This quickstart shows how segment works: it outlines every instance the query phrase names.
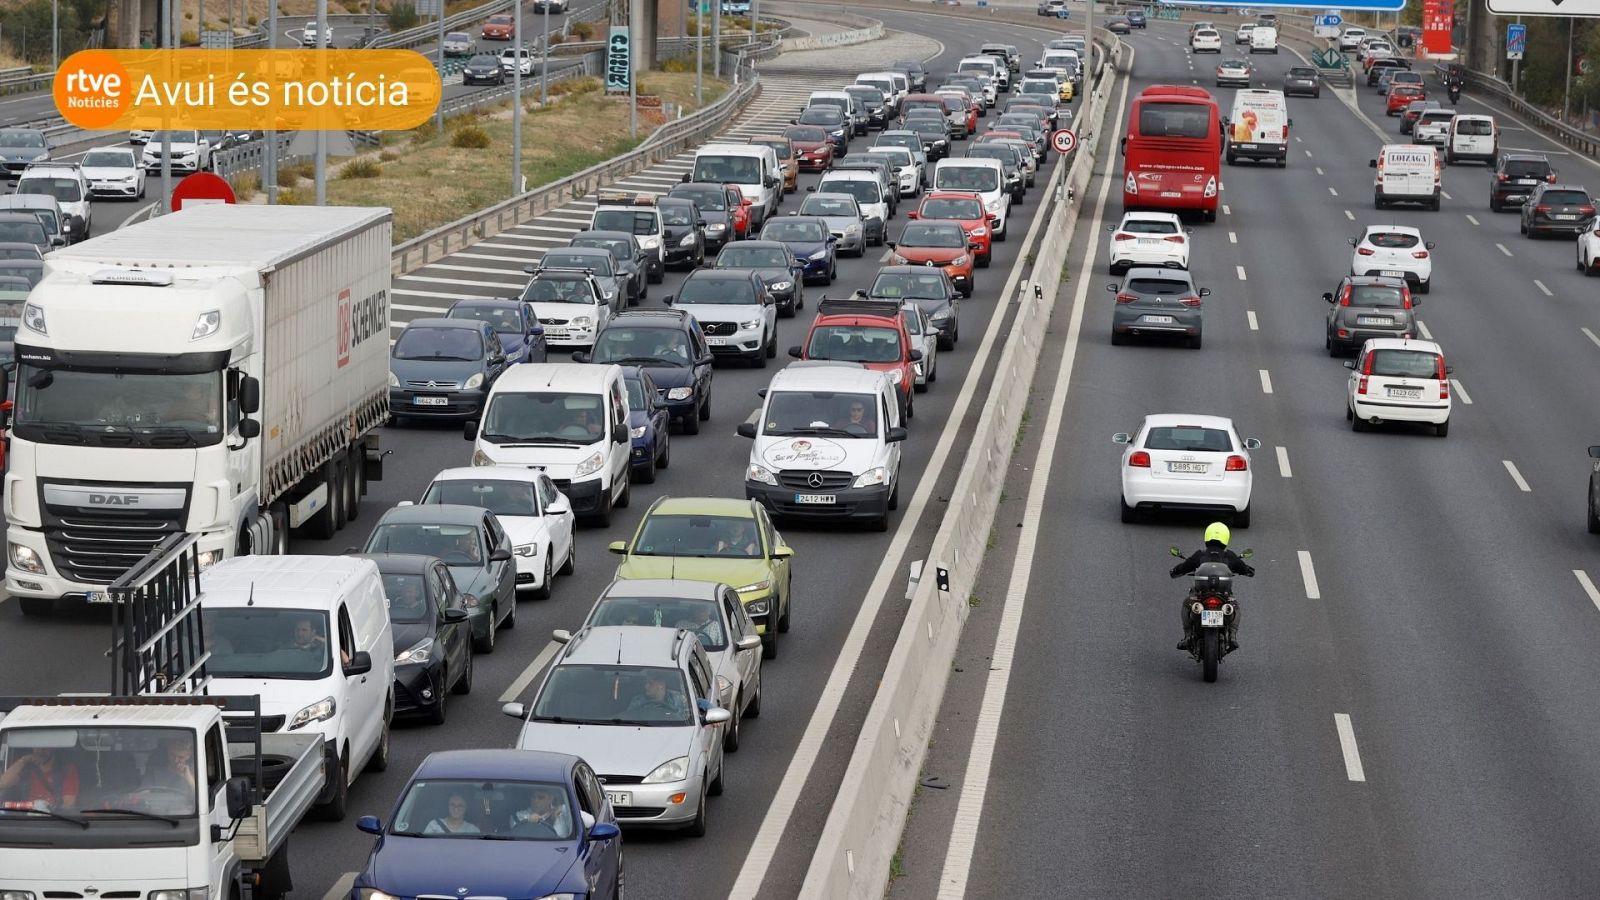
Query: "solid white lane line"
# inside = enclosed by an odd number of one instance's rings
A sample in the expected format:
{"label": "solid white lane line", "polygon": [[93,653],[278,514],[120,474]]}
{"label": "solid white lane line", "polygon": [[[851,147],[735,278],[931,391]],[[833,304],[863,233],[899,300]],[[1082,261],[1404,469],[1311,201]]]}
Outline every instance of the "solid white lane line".
{"label": "solid white lane line", "polygon": [[1323,169],[1319,166],[1320,167],[1315,167],[1316,174],[1320,176],[1325,174]]}
{"label": "solid white lane line", "polygon": [[1417,324],[1419,332],[1424,340],[1430,341],[1434,340],[1433,336],[1423,321],[1418,320]]}
{"label": "solid white lane line", "polygon": [[1584,570],[1578,569],[1574,569],[1573,573],[1579,582],[1581,586],[1598,610],[1600,610],[1600,591]]}
{"label": "solid white lane line", "polygon": [[1348,779],[1353,782],[1365,782],[1365,776],[1349,714],[1336,713],[1335,717],[1337,730]]}
{"label": "solid white lane line", "polygon": [[1515,465],[1511,460],[1502,460],[1504,466],[1519,489],[1524,492],[1531,492],[1531,488],[1525,480]]}
{"label": "solid white lane line", "polygon": [[516,700],[533,680],[564,645],[553,640],[548,643],[524,670],[508,687],[501,695],[498,702],[505,703]]}
{"label": "solid white lane line", "polygon": [[1328,189],[1331,195],[1336,197],[1339,196],[1337,190],[1333,187],[1329,185]]}
{"label": "solid white lane line", "polygon": [[1259,373],[1262,390],[1264,394],[1272,394],[1273,392],[1269,371],[1265,369],[1260,369]]}
{"label": "solid white lane line", "polygon": [[1344,212],[1348,220],[1355,221],[1355,217],[1353,214],[1353,212],[1347,209]]}
{"label": "solid white lane line", "polygon": [[323,896],[323,900],[342,900],[347,897],[358,874],[357,872],[345,872]]}
{"label": "solid white lane line", "polygon": [[1297,554],[1307,599],[1316,600],[1321,598],[1319,587],[1314,569],[1311,553],[1305,550],[1298,550]]}
{"label": "solid white lane line", "polygon": [[1235,232],[1229,231],[1228,235],[1229,237],[1230,244],[1237,244],[1237,236]]}
{"label": "solid white lane line", "polygon": [[1535,286],[1548,297],[1554,297],[1553,293],[1540,279],[1534,279]]}
{"label": "solid white lane line", "polygon": [[1456,379],[1451,379],[1451,384],[1456,394],[1464,405],[1472,405],[1472,400],[1469,394],[1465,390],[1461,382]]}
{"label": "solid white lane line", "polygon": [[1598,336],[1591,330],[1587,327],[1582,327],[1581,330],[1597,347],[1600,347],[1600,336]]}
{"label": "solid white lane line", "polygon": [[1474,216],[1470,214],[1466,214],[1465,217],[1472,225],[1477,226],[1481,224]]}
{"label": "solid white lane line", "polygon": [[1242,265],[1236,265],[1236,272],[1238,280],[1243,281],[1248,280],[1245,269]]}
{"label": "solid white lane line", "polygon": [[1276,451],[1277,459],[1281,477],[1286,478],[1292,477],[1292,472],[1286,448],[1282,446],[1276,446]]}
{"label": "solid white lane line", "polygon": [[1250,330],[1255,331],[1259,330],[1256,313],[1252,310],[1247,310],[1247,318]]}
{"label": "solid white lane line", "polygon": [[1504,244],[1497,242],[1495,245],[1505,256],[1510,257],[1514,255]]}

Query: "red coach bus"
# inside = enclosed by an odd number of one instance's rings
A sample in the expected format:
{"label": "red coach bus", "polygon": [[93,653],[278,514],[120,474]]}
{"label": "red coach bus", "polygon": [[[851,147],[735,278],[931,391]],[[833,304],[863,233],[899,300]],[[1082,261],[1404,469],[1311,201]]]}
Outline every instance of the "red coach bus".
{"label": "red coach bus", "polygon": [[1124,210],[1162,210],[1178,212],[1200,210],[1205,221],[1215,221],[1220,195],[1220,169],[1224,140],[1219,105],[1204,88],[1172,85],[1155,85],[1145,89],[1133,102],[1127,133],[1121,146],[1124,157]]}

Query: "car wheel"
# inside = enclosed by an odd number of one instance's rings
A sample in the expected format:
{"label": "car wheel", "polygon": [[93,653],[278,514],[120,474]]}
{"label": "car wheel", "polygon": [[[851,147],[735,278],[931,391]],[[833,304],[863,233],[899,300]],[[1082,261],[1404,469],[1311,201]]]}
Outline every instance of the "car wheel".
{"label": "car wheel", "polygon": [[1114,330],[1111,335],[1111,342],[1113,346],[1123,346],[1126,342],[1126,336]]}
{"label": "car wheel", "polygon": [[1501,211],[1501,206],[1492,195],[1489,204],[1491,211],[1497,213]]}
{"label": "car wheel", "polygon": [[1233,527],[1241,529],[1245,529],[1250,528],[1251,510],[1248,504],[1244,509],[1236,511],[1233,517]]}
{"label": "car wheel", "polygon": [[1138,518],[1138,510],[1126,503],[1125,499],[1119,496],[1120,518],[1121,522],[1125,524],[1132,524],[1137,522]]}
{"label": "car wheel", "polygon": [[629,507],[631,500],[631,473],[626,478],[621,495],[617,499],[614,506],[619,509]]}
{"label": "car wheel", "polygon": [[1347,403],[1344,408],[1345,414],[1347,421],[1353,421],[1354,417],[1352,407]]}
{"label": "car wheel", "polygon": [[766,350],[767,343],[764,341],[763,348],[758,350],[754,356],[749,358],[751,368],[760,369],[766,368],[769,355]]}
{"label": "car wheel", "polygon": [[670,429],[662,434],[663,442],[662,447],[656,458],[654,465],[656,469],[667,469],[670,463],[671,442]]}
{"label": "car wheel", "polygon": [[1418,289],[1418,293],[1423,294],[1428,294],[1431,290],[1431,280],[1429,281],[1425,281],[1419,282]]}
{"label": "car wheel", "polygon": [[1449,420],[1447,420],[1434,426],[1434,432],[1437,437],[1447,437],[1449,432]]}
{"label": "car wheel", "polygon": [[978,255],[976,261],[979,268],[987,268],[991,266],[992,253],[987,253]]}
{"label": "car wheel", "polygon": [[450,692],[441,690],[438,693],[433,706],[425,719],[429,725],[439,726],[446,724],[448,718],[447,709],[447,698]]}
{"label": "car wheel", "polygon": [[325,763],[325,769],[332,768],[333,772],[329,774],[334,784],[332,796],[324,803],[318,805],[317,809],[321,820],[335,822],[342,821],[346,815],[348,795],[348,757],[346,755],[335,758],[331,767]]}
{"label": "car wheel", "polygon": [[498,611],[492,603],[490,612],[488,628],[485,637],[474,639],[474,652],[492,655],[496,647],[497,627],[496,617]]}
{"label": "car wheel", "polygon": [[1519,218],[1519,233],[1523,235],[1528,235],[1529,233],[1525,217],[1523,218]]}
{"label": "car wheel", "polygon": [[1368,423],[1354,414],[1353,408],[1351,408],[1348,415],[1351,425],[1352,431],[1357,432],[1364,432],[1368,430]]}
{"label": "car wheel", "polygon": [[732,717],[726,728],[723,743],[723,748],[726,753],[737,752],[740,746],[742,717],[739,709],[741,697],[736,694],[733,704],[733,708],[729,710]]}
{"label": "car wheel", "polygon": [[706,793],[703,788],[695,818],[691,823],[684,828],[685,833],[693,837],[704,837],[707,832],[707,806]]}
{"label": "car wheel", "polygon": [[[513,589],[511,596],[505,601],[508,611],[499,626],[500,630],[514,630],[516,626],[517,612],[517,598]],[[496,610],[499,604],[497,600]]]}
{"label": "car wheel", "polygon": [[550,556],[553,547],[546,546],[545,559],[543,566],[543,579],[540,587],[533,592],[534,598],[542,600],[549,599],[553,592],[553,568]]}
{"label": "car wheel", "polygon": [[681,420],[680,425],[684,434],[692,435],[700,433],[700,420],[705,418],[703,411],[707,402],[703,399],[693,413]]}

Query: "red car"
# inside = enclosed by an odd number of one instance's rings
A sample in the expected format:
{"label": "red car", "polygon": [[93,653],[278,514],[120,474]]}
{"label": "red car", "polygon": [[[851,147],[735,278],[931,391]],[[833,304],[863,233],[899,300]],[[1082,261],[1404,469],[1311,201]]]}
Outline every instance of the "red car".
{"label": "red car", "polygon": [[748,238],[751,224],[750,210],[752,203],[752,199],[744,197],[739,186],[731,183],[724,183],[729,201],[729,211],[735,234],[735,239],[742,240]]}
{"label": "red car", "polygon": [[800,169],[821,172],[831,167],[834,159],[834,147],[828,132],[820,126],[802,125],[792,125],[784,129],[783,136],[789,140],[794,147]]}
{"label": "red car", "polygon": [[513,17],[507,14],[498,14],[490,17],[485,23],[481,32],[482,38],[490,40],[513,40],[514,22]]}
{"label": "red car", "polygon": [[1427,99],[1423,86],[1407,83],[1391,86],[1386,99],[1386,113],[1390,116],[1400,115],[1412,101]]}
{"label": "red car", "polygon": [[[818,304],[818,314],[811,327],[804,345],[790,348],[789,355],[800,360],[828,359],[861,363],[867,368],[888,373],[896,385],[905,419],[914,416],[914,363],[921,359],[922,351],[914,346],[906,330],[899,302],[861,299],[831,299],[824,297]],[[836,342],[839,337],[849,337],[848,341]],[[885,358],[886,349],[894,358]]]}
{"label": "red car", "polygon": [[895,252],[890,261],[889,265],[922,265],[942,267],[964,298],[970,298],[975,290],[973,242],[959,222],[943,220],[912,222],[903,227],[899,241],[888,243]]}
{"label": "red car", "polygon": [[927,194],[917,210],[908,213],[908,218],[913,220],[956,221],[962,226],[969,244],[974,247],[975,260],[977,267],[989,267],[992,251],[992,240],[991,229],[997,218],[986,213],[981,199],[975,193],[960,191],[935,191]]}

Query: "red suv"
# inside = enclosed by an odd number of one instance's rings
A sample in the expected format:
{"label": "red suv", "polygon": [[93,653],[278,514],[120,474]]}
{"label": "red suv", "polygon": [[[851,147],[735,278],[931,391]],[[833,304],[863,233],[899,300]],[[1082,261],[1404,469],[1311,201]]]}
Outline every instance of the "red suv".
{"label": "red suv", "polygon": [[829,360],[859,363],[870,369],[886,372],[897,387],[904,418],[909,419],[913,417],[914,363],[922,359],[922,350],[914,348],[904,325],[900,302],[857,299],[829,299],[825,297],[818,302],[818,312],[803,346],[790,347],[790,357],[803,360]]}

